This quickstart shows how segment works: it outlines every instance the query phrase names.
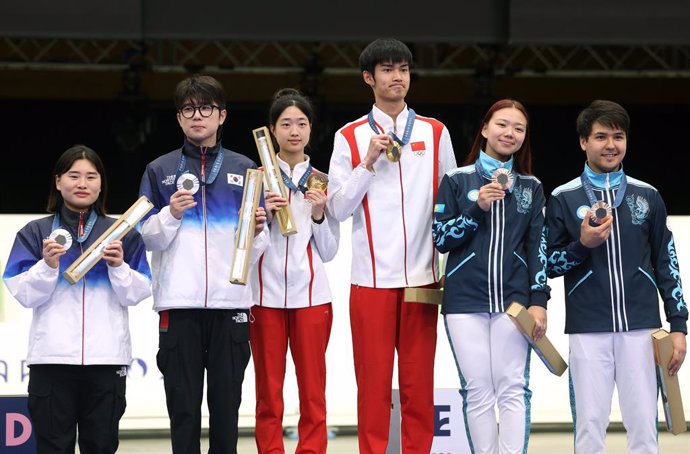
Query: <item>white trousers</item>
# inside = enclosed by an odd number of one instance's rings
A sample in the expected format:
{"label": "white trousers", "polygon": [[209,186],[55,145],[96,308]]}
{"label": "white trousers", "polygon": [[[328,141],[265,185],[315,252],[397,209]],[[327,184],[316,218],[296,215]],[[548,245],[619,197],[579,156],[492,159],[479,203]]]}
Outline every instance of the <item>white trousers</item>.
{"label": "white trousers", "polygon": [[[445,316],[446,330],[457,365],[462,386],[463,408],[468,441],[473,454],[526,454],[530,425],[530,406],[531,392],[528,386],[531,348],[505,313],[479,313],[475,314],[449,314]],[[496,416],[496,406],[498,410],[498,428]]]}
{"label": "white trousers", "polygon": [[628,332],[569,334],[570,354],[569,367],[571,394],[571,406],[575,428],[575,454],[605,454],[605,435],[609,420],[614,383],[617,388],[623,423],[627,433],[628,454],[658,454],[657,427],[657,384],[651,336],[652,330],[643,329]]}

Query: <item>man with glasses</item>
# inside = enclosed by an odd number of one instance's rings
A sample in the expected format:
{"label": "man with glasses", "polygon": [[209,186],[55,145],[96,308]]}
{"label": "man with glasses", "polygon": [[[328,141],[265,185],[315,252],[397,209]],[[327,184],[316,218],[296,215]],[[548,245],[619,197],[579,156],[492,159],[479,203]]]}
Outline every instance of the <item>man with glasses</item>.
{"label": "man with glasses", "polygon": [[[249,337],[249,307],[253,304],[250,285],[242,286],[229,283],[233,244],[243,193],[243,180],[247,169],[258,167],[250,158],[223,148],[220,142],[221,128],[226,118],[225,95],[222,85],[211,76],[195,75],[178,83],[175,94],[177,119],[185,137],[183,146],[156,159],[148,165],[141,181],[140,194],[148,197],[155,207],[143,221],[140,229],[147,249],[152,251],[154,291],[154,308],[159,314],[159,349],[156,362],[163,375],[171,430],[173,454],[199,454],[200,447],[201,413],[205,370],[208,384],[207,400],[209,411],[209,453],[237,453],[238,412],[245,369],[250,358]],[[268,244],[268,231],[264,232],[266,218],[264,208],[260,207],[255,214],[256,225],[251,262],[256,262]]]}

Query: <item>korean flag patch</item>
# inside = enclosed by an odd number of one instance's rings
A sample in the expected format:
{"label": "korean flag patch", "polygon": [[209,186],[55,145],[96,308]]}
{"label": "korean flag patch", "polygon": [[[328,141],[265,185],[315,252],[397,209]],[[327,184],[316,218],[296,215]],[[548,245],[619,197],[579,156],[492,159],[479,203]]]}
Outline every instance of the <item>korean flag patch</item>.
{"label": "korean flag patch", "polygon": [[244,176],[236,174],[229,173],[228,172],[227,177],[228,184],[236,185],[239,186],[243,186],[244,182],[243,183],[244,177]]}

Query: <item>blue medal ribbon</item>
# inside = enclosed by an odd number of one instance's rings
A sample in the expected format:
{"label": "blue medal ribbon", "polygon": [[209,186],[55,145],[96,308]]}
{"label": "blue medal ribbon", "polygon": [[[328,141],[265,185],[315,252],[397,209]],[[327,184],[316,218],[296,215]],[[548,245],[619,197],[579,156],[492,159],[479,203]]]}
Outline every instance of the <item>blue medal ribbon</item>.
{"label": "blue medal ribbon", "polygon": [[[215,159],[210,172],[207,177],[205,181],[201,181],[201,178],[199,178],[201,185],[209,185],[213,183],[218,175],[222,164],[224,155],[222,147],[219,144],[217,155]],[[183,150],[181,150],[181,155],[176,174],[175,180],[176,182],[183,173],[191,173],[186,170],[187,160]]]}
{"label": "blue medal ribbon", "polygon": [[[491,177],[490,176],[486,176],[483,170],[483,168],[480,162],[480,158],[475,161],[475,170],[478,175],[483,179],[491,181]],[[507,191],[512,194],[515,184],[513,184]],[[500,168],[505,168],[509,170],[507,166],[503,166],[505,167],[497,167],[497,169]]]}
{"label": "blue medal ribbon", "polygon": [[306,170],[299,180],[297,185],[295,185],[289,176],[281,169],[281,175],[284,183],[290,190],[295,191],[299,191],[304,194],[307,191],[306,182],[308,178],[312,173],[313,169],[311,164],[309,164]]}
{"label": "blue medal ribbon", "polygon": [[[416,118],[416,114],[414,110],[408,107],[408,116],[403,135],[401,140],[393,131],[389,131],[387,134],[392,137],[394,141],[400,145],[401,147],[408,144],[411,138],[412,129]],[[378,134],[380,132],[378,128],[374,119],[373,110],[368,113],[368,122],[371,128],[374,132]]]}
{"label": "blue medal ribbon", "polygon": [[[83,243],[88,237],[97,219],[97,215],[95,210],[91,210],[90,214],[84,227],[84,232],[82,236],[77,236],[76,241],[79,243]],[[54,216],[51,229],[53,231],[61,227],[61,217],[59,211],[57,211]],[[77,234],[79,229],[77,228]]]}
{"label": "blue medal ribbon", "polygon": [[[593,186],[590,180],[585,171],[581,175],[580,179],[591,206],[598,202],[594,193]],[[615,209],[620,206],[624,198],[625,193],[627,188],[627,178],[623,173],[613,204],[611,204],[612,209]]]}

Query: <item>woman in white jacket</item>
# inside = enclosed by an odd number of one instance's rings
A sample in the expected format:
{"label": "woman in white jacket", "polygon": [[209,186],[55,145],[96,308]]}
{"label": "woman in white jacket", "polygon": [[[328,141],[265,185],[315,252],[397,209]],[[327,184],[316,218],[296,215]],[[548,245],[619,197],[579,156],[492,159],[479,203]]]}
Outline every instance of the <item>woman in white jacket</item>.
{"label": "woman in white jacket", "polygon": [[253,322],[250,326],[250,337],[256,380],[256,444],[259,452],[284,453],[282,420],[284,407],[283,394],[287,349],[289,345],[295,366],[300,401],[299,440],[296,453],[326,454],[327,438],[325,388],[326,378],[325,355],[332,323],[331,295],[323,262],[331,260],[337,252],[339,239],[339,223],[326,211],[326,191],[311,185],[314,179],[325,180],[325,175],[312,168],[309,158],[305,153],[305,148],[309,142],[314,115],[310,101],[296,90],[287,88],[277,91],[269,112],[270,129],[278,146],[278,162],[287,191],[287,200],[274,192],[265,193],[265,205],[270,220],[275,210],[290,205],[298,233],[288,236],[281,235],[277,219],[270,224],[270,245],[260,259],[256,270],[257,278],[252,280],[258,304],[252,308]]}
{"label": "woman in white jacket", "polygon": [[84,145],[77,145],[65,151],[57,161],[52,176],[47,208],[51,215],[30,222],[18,232],[3,277],[8,290],[23,306],[33,309],[27,361],[30,368],[28,389],[29,393],[28,407],[32,418],[38,453],[45,454],[74,452],[78,431],[79,449],[82,454],[96,453],[103,454],[116,452],[118,445],[118,425],[126,407],[125,394],[127,367],[131,361],[131,345],[128,322],[128,306],[135,305],[151,295],[150,273],[141,236],[133,229],[120,241],[114,241],[105,247],[105,256],[75,284],[70,284],[61,274],[116,220],[105,215],[107,183],[102,161],[94,151]]}

